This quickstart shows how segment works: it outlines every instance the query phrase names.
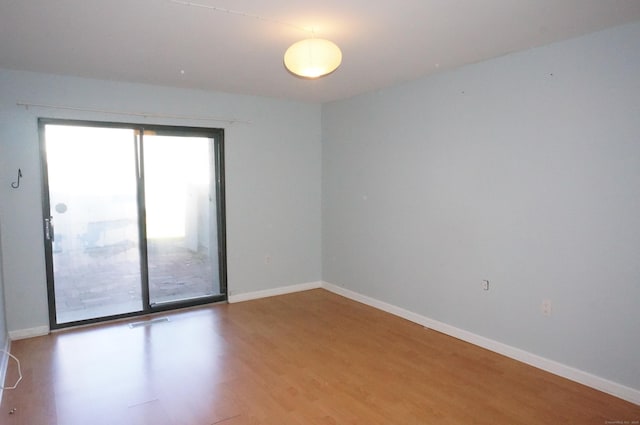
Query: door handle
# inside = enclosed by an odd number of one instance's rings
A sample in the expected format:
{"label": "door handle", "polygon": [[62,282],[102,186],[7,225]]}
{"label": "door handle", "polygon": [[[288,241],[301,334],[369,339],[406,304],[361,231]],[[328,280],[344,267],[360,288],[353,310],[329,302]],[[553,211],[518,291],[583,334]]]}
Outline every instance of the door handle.
{"label": "door handle", "polygon": [[52,221],[52,217],[48,218],[45,218],[44,221],[45,238],[53,242],[54,240],[54,227]]}

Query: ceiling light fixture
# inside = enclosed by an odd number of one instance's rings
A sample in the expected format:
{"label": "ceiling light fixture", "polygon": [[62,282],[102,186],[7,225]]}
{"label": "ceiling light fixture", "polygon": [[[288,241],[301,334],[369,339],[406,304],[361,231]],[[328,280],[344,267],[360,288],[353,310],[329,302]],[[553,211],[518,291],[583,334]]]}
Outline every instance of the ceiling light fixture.
{"label": "ceiling light fixture", "polygon": [[266,21],[295,28],[310,33],[313,38],[308,38],[295,43],[288,48],[284,55],[284,65],[288,71],[297,76],[308,79],[316,79],[327,75],[333,72],[340,66],[342,59],[342,53],[339,47],[334,43],[328,40],[315,38],[315,32],[311,30],[289,23],[270,18],[235,10],[183,0],[169,0],[170,2],[186,6],[205,8],[214,11]]}
{"label": "ceiling light fixture", "polygon": [[308,38],[295,43],[286,50],[284,57],[284,63],[286,68],[292,73],[303,78],[314,79],[327,75],[333,72],[340,66],[342,59],[342,52],[336,44],[326,39]]}

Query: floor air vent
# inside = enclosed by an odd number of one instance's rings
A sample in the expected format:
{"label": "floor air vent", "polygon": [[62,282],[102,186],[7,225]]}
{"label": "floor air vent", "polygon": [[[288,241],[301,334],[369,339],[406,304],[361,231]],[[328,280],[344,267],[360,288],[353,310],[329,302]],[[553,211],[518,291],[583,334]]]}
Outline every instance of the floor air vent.
{"label": "floor air vent", "polygon": [[167,317],[162,317],[160,318],[156,318],[149,320],[131,323],[129,325],[130,328],[135,328],[149,326],[159,323],[165,322],[169,322],[169,318]]}

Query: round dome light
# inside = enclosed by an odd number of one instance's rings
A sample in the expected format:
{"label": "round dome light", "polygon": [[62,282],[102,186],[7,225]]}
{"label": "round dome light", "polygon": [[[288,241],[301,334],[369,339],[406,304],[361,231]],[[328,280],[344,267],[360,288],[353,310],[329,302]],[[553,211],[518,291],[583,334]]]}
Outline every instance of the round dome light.
{"label": "round dome light", "polygon": [[342,59],[342,54],[338,46],[334,43],[325,39],[310,38],[299,41],[290,46],[285,53],[284,58],[285,67],[292,73],[301,77],[313,79],[329,74],[337,69],[341,63]]}

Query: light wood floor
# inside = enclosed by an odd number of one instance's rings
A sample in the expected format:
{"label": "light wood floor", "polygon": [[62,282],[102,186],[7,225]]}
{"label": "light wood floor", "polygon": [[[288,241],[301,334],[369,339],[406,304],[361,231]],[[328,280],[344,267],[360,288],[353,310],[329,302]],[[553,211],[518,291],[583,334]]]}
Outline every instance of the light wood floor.
{"label": "light wood floor", "polygon": [[[15,425],[211,425],[271,424],[276,425],[384,424],[388,425],[437,424],[586,424],[602,425],[640,420],[640,406],[634,405],[327,292],[317,290],[231,305],[219,305],[167,314],[171,321],[132,329],[122,322],[69,331],[12,343],[12,351],[23,363],[24,379],[16,391],[6,391],[0,408],[0,424]],[[15,379],[14,371],[9,369],[8,381]]]}

